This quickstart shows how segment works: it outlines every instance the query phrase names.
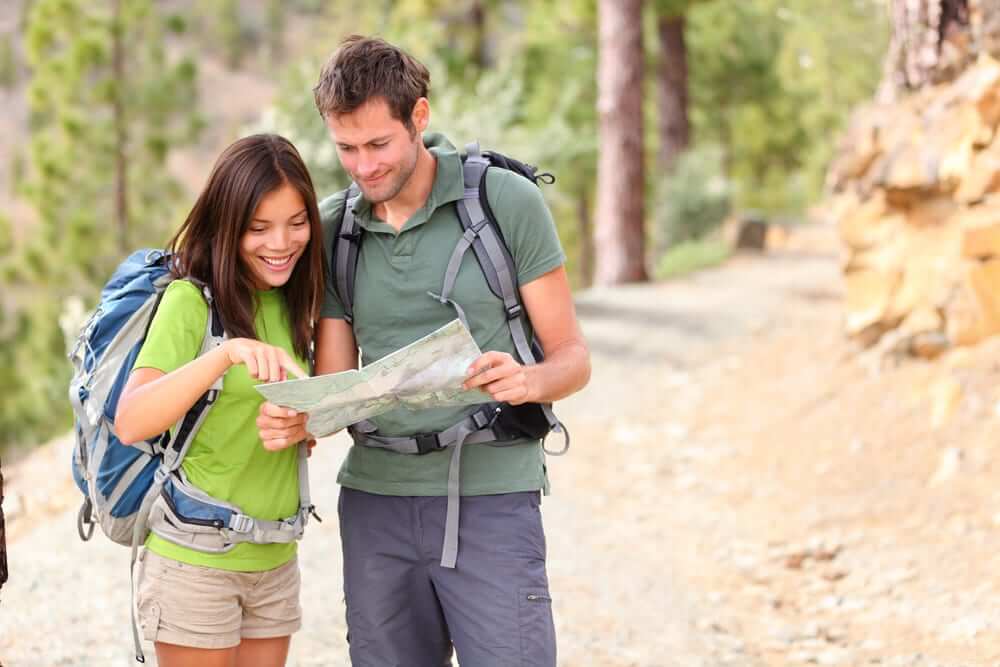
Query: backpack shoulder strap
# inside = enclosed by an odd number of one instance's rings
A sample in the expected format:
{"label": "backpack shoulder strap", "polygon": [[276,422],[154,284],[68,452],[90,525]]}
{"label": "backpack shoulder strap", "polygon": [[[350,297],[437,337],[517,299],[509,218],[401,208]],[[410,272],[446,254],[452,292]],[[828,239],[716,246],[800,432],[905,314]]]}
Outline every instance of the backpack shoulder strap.
{"label": "backpack shoulder strap", "polygon": [[[533,364],[541,359],[527,338],[525,326],[526,314],[521,303],[515,263],[511,254],[504,241],[486,198],[485,179],[486,172],[490,165],[488,157],[482,154],[477,142],[466,145],[467,157],[463,165],[464,187],[463,197],[457,204],[459,218],[465,232],[463,240],[467,239],[474,252],[492,291],[502,300],[515,347],[522,363]],[[453,255],[445,279],[445,291],[450,292],[458,273],[458,263]],[[463,250],[461,241],[455,252]]]}
{"label": "backpack shoulder strap", "polygon": [[[457,204],[459,218],[465,232],[453,254],[447,270],[441,297],[447,299],[454,284],[462,254],[471,246],[492,290],[503,302],[512,339],[521,363],[529,366],[543,360],[543,352],[535,340],[528,341],[526,330],[527,314],[521,302],[515,262],[504,240],[487,198],[485,175],[491,160],[482,152],[477,141],[466,145],[466,159],[463,165],[464,187],[463,197]],[[553,412],[551,404],[540,404],[542,413],[551,429],[564,434],[564,448],[560,451],[545,451],[550,454],[560,455],[567,451],[569,444],[568,433]]]}
{"label": "backpack shoulder strap", "polygon": [[330,273],[335,291],[345,310],[345,319],[349,324],[353,324],[353,300],[355,284],[355,276],[362,233],[353,210],[361,193],[357,185],[352,183],[345,192],[344,206],[340,224],[332,241]]}
{"label": "backpack shoulder strap", "polygon": [[[178,469],[197,432],[223,389],[223,376],[220,376],[186,413],[177,424],[172,439],[169,430],[164,434],[161,444],[164,459],[163,464],[168,473]],[[202,356],[222,344],[226,338],[222,321],[209,286],[195,279],[187,278],[200,289],[208,307],[208,316],[205,333],[198,356]]]}

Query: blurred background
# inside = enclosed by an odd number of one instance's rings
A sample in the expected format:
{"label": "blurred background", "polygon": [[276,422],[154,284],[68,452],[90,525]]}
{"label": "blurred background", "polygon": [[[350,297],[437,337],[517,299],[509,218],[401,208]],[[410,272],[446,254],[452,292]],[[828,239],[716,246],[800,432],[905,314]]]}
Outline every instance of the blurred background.
{"label": "blurred background", "polygon": [[[434,125],[460,144],[474,139],[554,173],[558,181],[546,191],[570,257],[570,273],[581,288],[595,280],[594,224],[598,195],[600,73],[597,2],[413,1],[360,3],[312,0],[115,1],[7,0],[0,9],[0,243],[1,249],[0,370],[6,392],[0,413],[0,442],[4,447],[38,442],[67,428],[65,338],[118,262],[132,248],[162,245],[183,220],[220,150],[243,133],[267,129],[287,135],[305,155],[321,197],[347,184],[310,93],[320,66],[342,37],[353,32],[379,34],[412,50],[432,71]],[[623,62],[607,65],[605,79],[627,76],[609,104],[607,122],[626,144],[618,192],[605,205],[633,218],[624,232],[643,236],[627,269],[610,267],[607,278],[668,275],[690,260],[712,261],[726,251],[706,239],[730,211],[750,210],[793,224],[819,196],[835,139],[853,105],[872,96],[888,39],[885,3],[866,0],[707,2],[664,0],[633,14],[610,2],[630,32],[608,36],[610,56]],[[669,253],[686,242],[683,257]]]}
{"label": "blurred background", "polygon": [[[574,435],[574,452],[548,465],[556,492],[545,507],[563,665],[987,665],[1000,660],[1000,587],[995,585],[1000,509],[994,454],[1000,431],[1000,258],[1000,5],[989,0],[409,0],[358,3],[340,0],[7,0],[0,4],[0,453],[5,465],[10,577],[0,605],[0,660],[4,665],[128,663],[126,555],[111,544],[79,544],[71,521],[80,496],[69,482],[66,348],[114,267],[132,248],[162,246],[183,220],[220,150],[242,134],[270,130],[291,138],[306,159],[321,198],[348,184],[311,96],[320,65],[348,33],[379,34],[420,58],[432,72],[432,126],[460,145],[473,139],[557,176],[543,191],[559,225],[583,327],[594,354],[594,380],[561,407]],[[303,543],[305,630],[294,642],[292,664],[346,664],[336,528],[327,522]],[[313,468],[332,480],[347,443],[336,437],[315,453]],[[100,600],[100,619],[74,608],[82,597]],[[331,517],[336,488],[320,484]],[[82,561],[101,569],[90,577],[75,572]]]}

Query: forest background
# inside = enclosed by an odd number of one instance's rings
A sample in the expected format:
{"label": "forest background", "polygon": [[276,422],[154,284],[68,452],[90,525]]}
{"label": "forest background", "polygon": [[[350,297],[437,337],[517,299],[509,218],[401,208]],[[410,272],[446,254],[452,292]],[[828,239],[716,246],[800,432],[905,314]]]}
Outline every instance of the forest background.
{"label": "forest background", "polygon": [[182,221],[219,151],[239,135],[271,130],[289,137],[305,156],[321,197],[347,184],[310,93],[321,64],[342,38],[351,33],[379,34],[423,59],[432,72],[432,129],[444,131],[457,145],[472,140],[541,167],[558,179],[544,189],[561,231],[575,287],[666,277],[724,259],[728,250],[716,231],[727,216],[761,217],[785,225],[804,221],[824,192],[824,173],[852,108],[875,93],[889,39],[888,11],[882,0],[408,0],[362,3],[339,0],[13,0],[0,8],[0,455],[30,448],[71,427],[66,348],[115,265],[133,248],[162,245]]}

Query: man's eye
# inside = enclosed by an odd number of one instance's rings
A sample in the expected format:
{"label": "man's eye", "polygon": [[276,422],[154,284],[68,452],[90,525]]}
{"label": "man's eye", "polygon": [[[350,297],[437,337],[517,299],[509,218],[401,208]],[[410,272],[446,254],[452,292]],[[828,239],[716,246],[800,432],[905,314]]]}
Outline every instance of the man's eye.
{"label": "man's eye", "polygon": [[375,148],[382,148],[388,145],[388,142],[378,142],[380,143],[376,143],[372,144]]}

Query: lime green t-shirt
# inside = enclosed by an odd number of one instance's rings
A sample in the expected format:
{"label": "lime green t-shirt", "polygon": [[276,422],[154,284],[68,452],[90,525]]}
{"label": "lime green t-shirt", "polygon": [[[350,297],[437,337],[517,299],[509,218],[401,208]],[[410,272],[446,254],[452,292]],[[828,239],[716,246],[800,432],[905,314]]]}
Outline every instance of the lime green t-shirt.
{"label": "lime green t-shirt", "polygon": [[[264,449],[257,430],[256,420],[263,397],[253,388],[257,382],[241,363],[230,368],[223,378],[223,389],[195,437],[182,463],[182,469],[191,483],[212,496],[238,506],[248,515],[269,520],[283,519],[297,512],[299,501],[297,449],[293,447],[274,452]],[[176,280],[167,287],[134,368],[153,368],[168,374],[195,359],[200,351],[207,323],[208,307],[199,289],[188,280]],[[174,544],[151,533],[145,545],[154,553],[186,563],[236,571],[262,571],[279,567],[295,556],[296,544],[262,544],[242,543],[223,554],[204,553]],[[256,292],[259,303],[255,317],[255,326],[259,340],[285,349],[303,367],[307,366],[294,352],[284,297],[280,289]]]}
{"label": "lime green t-shirt", "polygon": [[[357,262],[353,328],[365,365],[375,361],[439,328],[457,317],[455,309],[429,296],[428,292],[440,293],[448,262],[463,233],[455,203],[462,198],[464,189],[462,165],[458,152],[442,135],[427,133],[423,140],[437,163],[435,182],[424,206],[416,211],[399,231],[372,215],[372,205],[361,197],[353,210],[364,234]],[[516,265],[518,283],[524,285],[557,268],[566,261],[554,222],[538,187],[520,175],[501,169],[488,169],[486,176],[488,201]],[[337,478],[345,486],[378,495],[446,496],[451,448],[422,455],[402,454],[379,448],[352,446]],[[461,495],[483,495],[547,489],[543,452],[538,440],[525,440],[513,446],[495,447],[483,443],[464,447],[461,460]],[[491,292],[473,251],[469,250],[462,260],[451,297],[463,308],[473,336],[482,351],[496,350],[516,355],[502,300]],[[421,410],[397,409],[372,418],[380,433],[397,436],[442,431],[476,409],[464,406]],[[334,239],[342,216],[345,196],[337,193],[320,204],[325,239]],[[321,317],[344,319],[344,310],[329,279]]]}

